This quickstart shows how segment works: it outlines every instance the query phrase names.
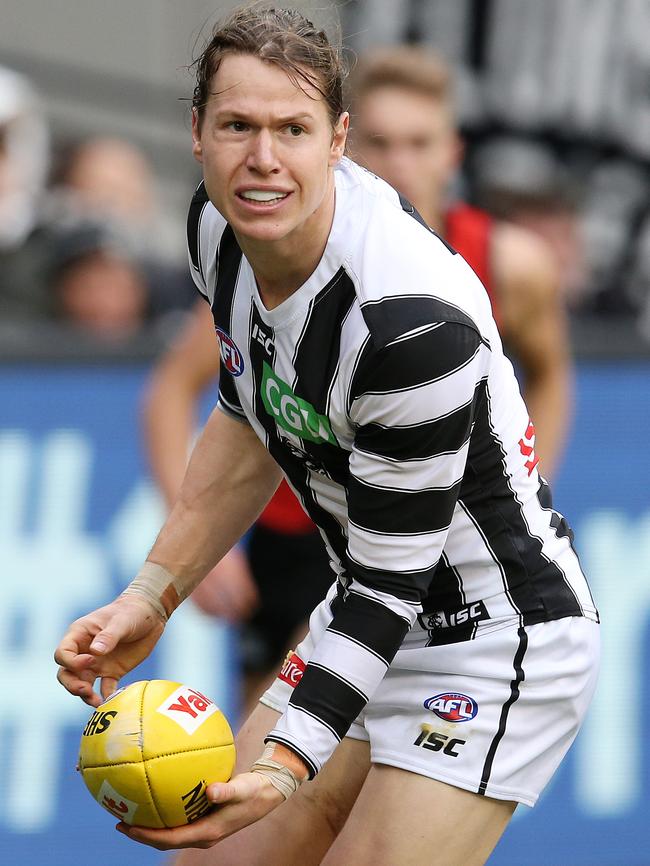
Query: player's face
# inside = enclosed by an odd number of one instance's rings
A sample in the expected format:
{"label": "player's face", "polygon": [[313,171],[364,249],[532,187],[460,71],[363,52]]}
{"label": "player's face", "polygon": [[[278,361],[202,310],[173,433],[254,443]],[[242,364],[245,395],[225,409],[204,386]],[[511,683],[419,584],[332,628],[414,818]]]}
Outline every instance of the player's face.
{"label": "player's face", "polygon": [[402,87],[386,86],[376,88],[366,94],[360,102],[357,115],[353,122],[354,138],[354,156],[371,171],[388,181],[419,209],[426,211],[433,207],[441,207],[443,198],[460,158],[460,145],[448,108],[427,96]]}
{"label": "player's face", "polygon": [[195,112],[193,120],[193,153],[202,164],[208,196],[239,236],[255,242],[278,242],[290,237],[333,202],[333,169],[343,154],[347,129],[347,115],[343,115],[336,129],[332,129],[325,101],[316,89],[303,83],[304,90],[297,86],[280,67],[252,56],[232,54],[224,57],[210,84],[210,94],[200,125]]}

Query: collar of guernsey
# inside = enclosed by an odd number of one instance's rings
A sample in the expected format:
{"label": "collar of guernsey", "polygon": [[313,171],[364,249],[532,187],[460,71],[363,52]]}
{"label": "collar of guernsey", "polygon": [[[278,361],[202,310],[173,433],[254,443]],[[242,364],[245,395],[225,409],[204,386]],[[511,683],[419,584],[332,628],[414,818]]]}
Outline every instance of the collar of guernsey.
{"label": "collar of guernsey", "polygon": [[344,156],[335,170],[335,209],[333,221],[324,252],[314,272],[290,297],[272,310],[267,310],[262,302],[251,267],[244,257],[239,278],[246,281],[263,321],[277,331],[288,326],[301,315],[304,309],[346,262],[349,250],[353,248],[355,239],[359,233],[368,205],[365,195],[361,194],[365,171]]}
{"label": "collar of guernsey", "polygon": [[[294,318],[302,314],[303,309],[331,279],[345,262],[347,252],[358,231],[358,227],[361,223],[359,209],[359,195],[353,205],[353,190],[361,185],[360,168],[345,156],[335,169],[335,186],[336,194],[334,218],[324,253],[314,272],[294,294],[279,306],[270,311],[265,308],[259,294],[252,270],[244,258],[242,265],[244,271],[242,275],[247,281],[249,289],[253,295],[261,317],[270,326],[277,330],[290,325]],[[259,523],[266,528],[283,533],[298,534],[313,532],[315,527],[284,480],[278,490],[258,519]]]}

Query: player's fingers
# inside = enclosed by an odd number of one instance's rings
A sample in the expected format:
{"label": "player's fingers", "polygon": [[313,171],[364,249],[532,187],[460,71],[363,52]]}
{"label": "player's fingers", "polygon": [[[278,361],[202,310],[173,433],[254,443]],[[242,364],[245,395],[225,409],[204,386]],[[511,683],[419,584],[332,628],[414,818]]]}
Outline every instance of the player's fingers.
{"label": "player's fingers", "polygon": [[88,653],[81,653],[70,650],[57,650],[54,655],[55,662],[68,669],[81,672],[81,671],[93,666],[96,660],[94,656]]}
{"label": "player's fingers", "polygon": [[132,623],[131,618],[118,614],[110,618],[105,628],[98,632],[90,645],[90,651],[96,655],[105,655],[112,651],[123,639],[129,635],[132,630]]}
{"label": "player's fingers", "polygon": [[72,694],[79,697],[87,704],[94,707],[98,706],[101,700],[97,694],[93,690],[92,683],[81,678],[75,674],[63,668],[59,668],[57,678],[61,685]]}
{"label": "player's fingers", "polygon": [[115,692],[117,688],[118,682],[117,678],[111,677],[102,677],[100,686],[101,694],[104,700],[106,700]]}
{"label": "player's fingers", "polygon": [[215,805],[233,804],[245,802],[259,794],[270,784],[263,776],[251,773],[243,773],[226,782],[211,783],[206,790],[207,799]]}
{"label": "player's fingers", "polygon": [[126,825],[122,822],[115,826],[117,830],[131,839],[162,851],[186,848],[210,848],[222,837],[217,834],[210,833],[207,839],[203,821],[184,826],[170,829],[150,829],[142,827]]}

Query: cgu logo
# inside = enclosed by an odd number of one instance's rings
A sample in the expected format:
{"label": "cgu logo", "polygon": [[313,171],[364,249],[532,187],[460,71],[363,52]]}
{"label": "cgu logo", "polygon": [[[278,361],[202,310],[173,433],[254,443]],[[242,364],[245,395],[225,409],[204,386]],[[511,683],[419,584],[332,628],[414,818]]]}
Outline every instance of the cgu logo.
{"label": "cgu logo", "polygon": [[263,375],[261,385],[261,397],[266,412],[286,431],[314,443],[321,444],[326,442],[333,445],[337,444],[328,419],[325,415],[319,414],[311,403],[297,396],[290,387],[273,370],[264,360],[263,365]]}
{"label": "cgu logo", "polygon": [[441,693],[425,700],[423,705],[426,709],[430,710],[437,716],[445,721],[457,723],[469,721],[477,715],[478,711],[478,704],[474,699],[466,695],[458,693]]}
{"label": "cgu logo", "polygon": [[171,719],[181,726],[190,736],[202,725],[204,721],[217,711],[217,706],[206,697],[199,692],[186,686],[181,686],[166,699],[156,711]]}
{"label": "cgu logo", "polygon": [[228,371],[234,376],[241,376],[244,370],[244,361],[241,353],[229,335],[221,328],[217,327],[216,332],[219,341],[221,360]]}
{"label": "cgu logo", "polygon": [[290,653],[285,660],[278,676],[281,680],[294,687],[301,679],[306,666],[304,661],[295,653]]}

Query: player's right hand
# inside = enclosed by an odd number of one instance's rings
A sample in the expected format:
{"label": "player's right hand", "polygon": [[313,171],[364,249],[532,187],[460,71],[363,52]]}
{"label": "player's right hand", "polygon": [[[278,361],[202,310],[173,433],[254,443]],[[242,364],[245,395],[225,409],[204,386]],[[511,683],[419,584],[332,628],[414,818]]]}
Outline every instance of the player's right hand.
{"label": "player's right hand", "polygon": [[[115,601],[73,622],[54,653],[55,660],[60,666],[56,679],[72,694],[78,696],[87,704],[96,707],[114,692],[120,679],[148,656],[164,630],[164,623],[153,607],[143,598],[132,596],[120,596]],[[100,696],[93,688],[96,678],[101,678]]]}

